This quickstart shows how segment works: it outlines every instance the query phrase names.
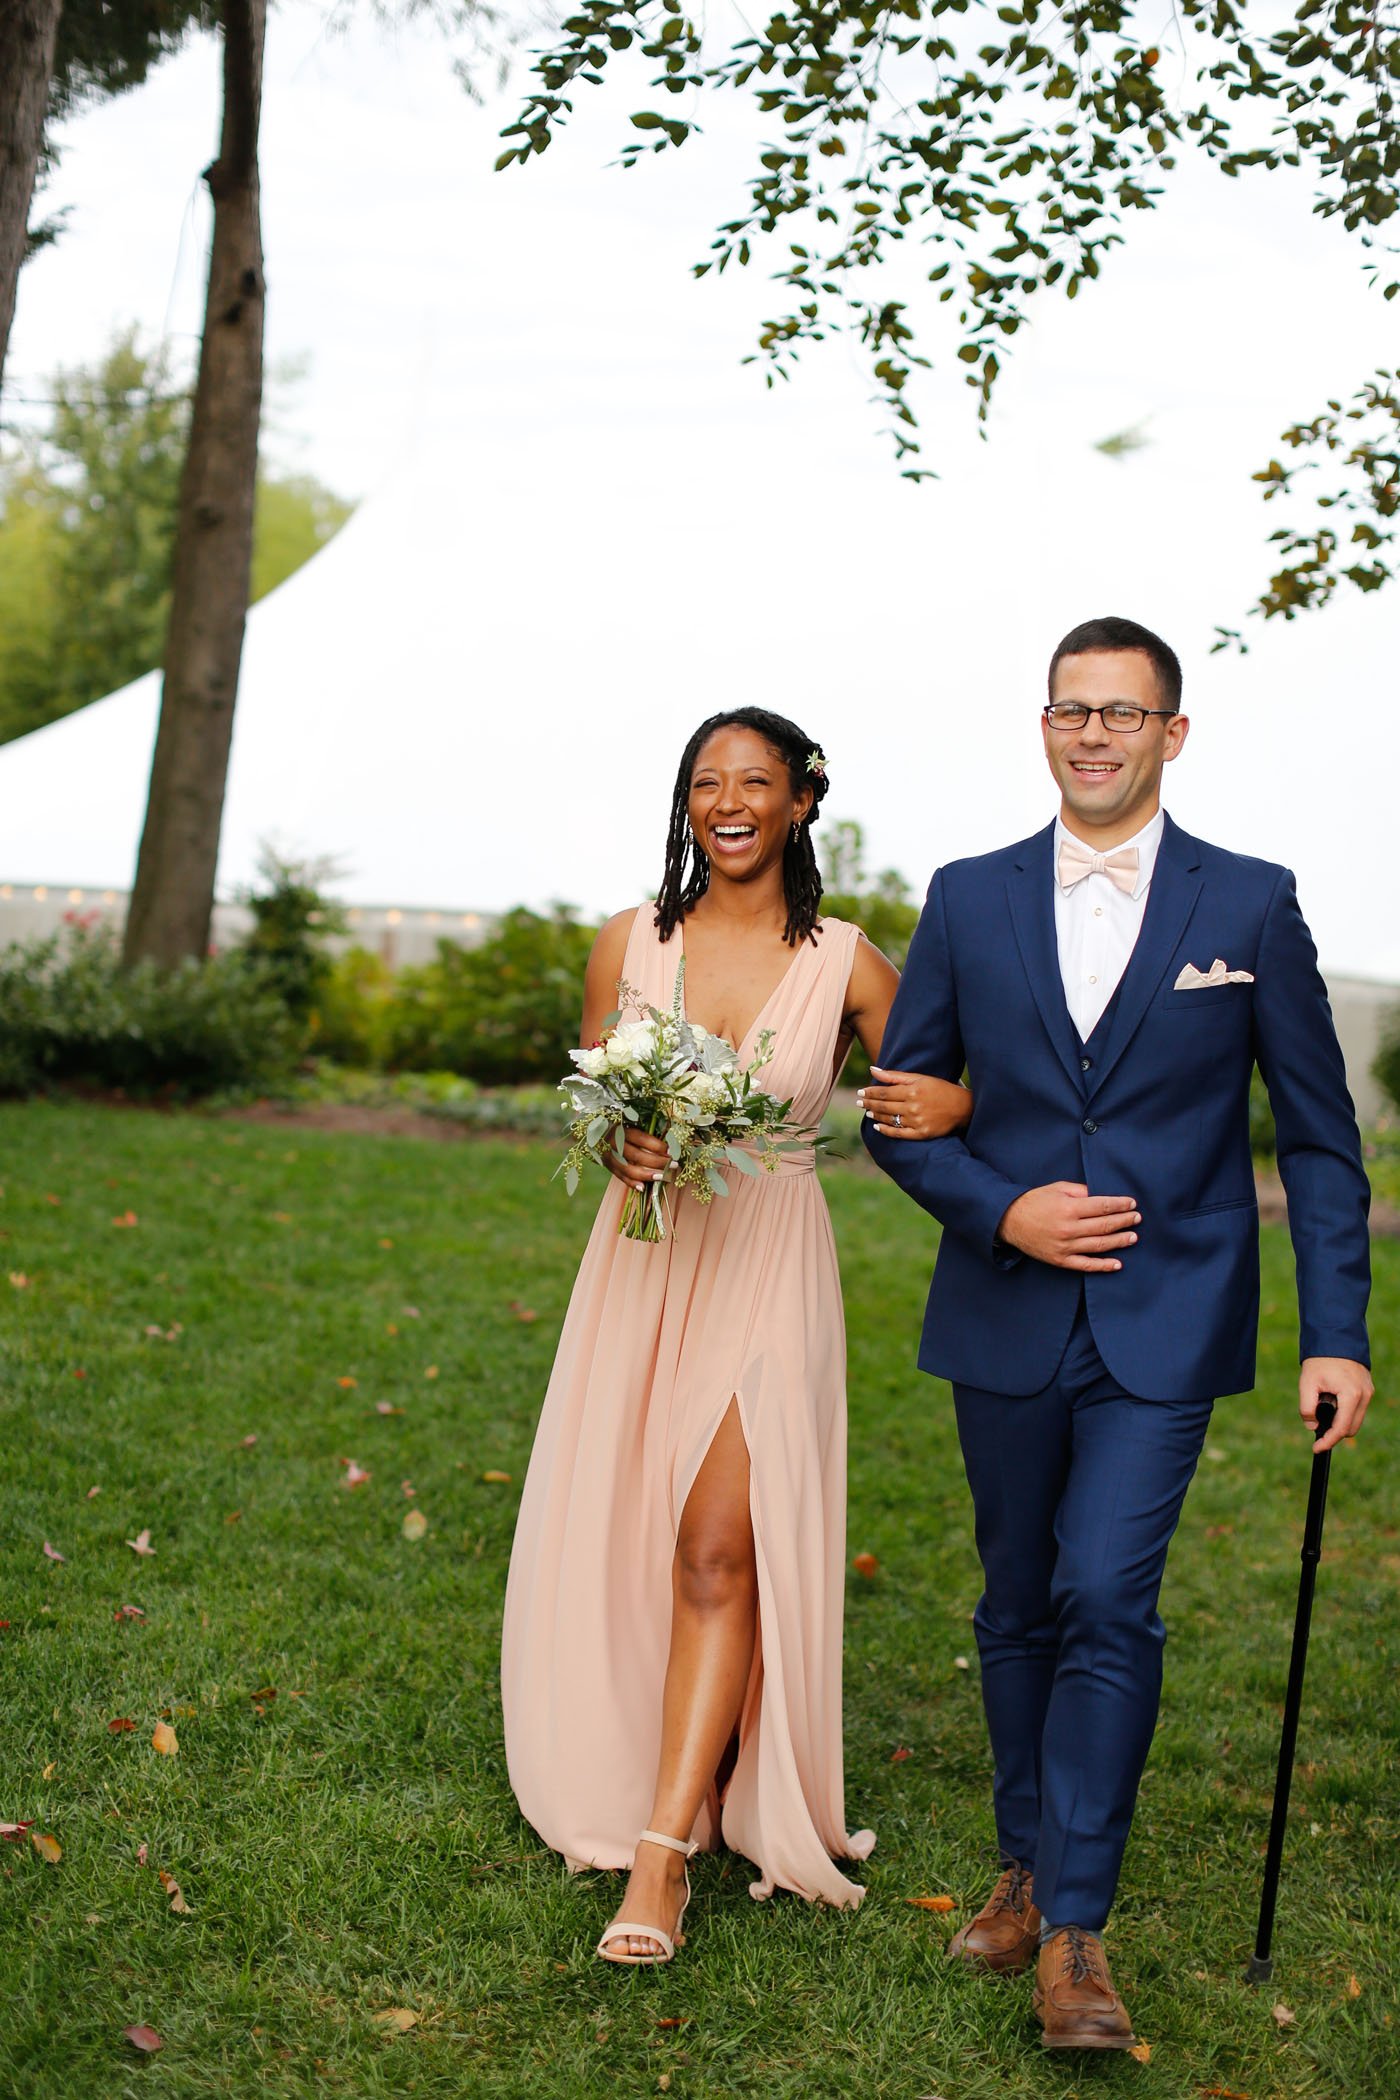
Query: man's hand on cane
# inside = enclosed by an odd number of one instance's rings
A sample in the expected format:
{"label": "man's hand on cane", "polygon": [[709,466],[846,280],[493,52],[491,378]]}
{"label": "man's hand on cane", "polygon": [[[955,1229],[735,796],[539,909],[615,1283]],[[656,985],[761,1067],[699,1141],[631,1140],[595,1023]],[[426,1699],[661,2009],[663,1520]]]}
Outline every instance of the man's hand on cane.
{"label": "man's hand on cane", "polygon": [[1317,1401],[1322,1393],[1331,1393],[1336,1397],[1337,1411],[1334,1422],[1325,1435],[1316,1441],[1313,1452],[1318,1455],[1329,1451],[1342,1441],[1358,1433],[1374,1390],[1371,1374],[1364,1364],[1348,1359],[1315,1357],[1302,1361],[1299,1383],[1299,1411],[1304,1422],[1315,1431],[1317,1423]]}

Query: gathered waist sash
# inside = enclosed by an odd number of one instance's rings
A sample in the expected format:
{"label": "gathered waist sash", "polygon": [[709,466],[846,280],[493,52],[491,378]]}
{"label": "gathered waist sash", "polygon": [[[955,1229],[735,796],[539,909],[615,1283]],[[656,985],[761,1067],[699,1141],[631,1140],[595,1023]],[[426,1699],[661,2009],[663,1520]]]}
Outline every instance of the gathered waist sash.
{"label": "gathered waist sash", "polygon": [[[742,1147],[760,1162],[759,1180],[782,1179],[814,1173],[816,1165],[816,1148],[808,1146],[778,1153],[776,1166],[772,1168],[761,1165],[762,1156],[754,1148]],[[753,1178],[745,1176],[744,1181]]]}

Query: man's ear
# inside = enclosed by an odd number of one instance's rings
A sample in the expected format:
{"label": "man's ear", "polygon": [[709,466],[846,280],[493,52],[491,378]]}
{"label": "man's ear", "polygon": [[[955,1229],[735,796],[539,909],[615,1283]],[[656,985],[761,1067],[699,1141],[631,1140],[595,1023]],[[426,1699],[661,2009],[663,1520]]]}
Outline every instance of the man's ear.
{"label": "man's ear", "polygon": [[1176,759],[1184,745],[1190,730],[1189,718],[1182,714],[1178,713],[1173,715],[1166,725],[1163,758],[1164,764]]}

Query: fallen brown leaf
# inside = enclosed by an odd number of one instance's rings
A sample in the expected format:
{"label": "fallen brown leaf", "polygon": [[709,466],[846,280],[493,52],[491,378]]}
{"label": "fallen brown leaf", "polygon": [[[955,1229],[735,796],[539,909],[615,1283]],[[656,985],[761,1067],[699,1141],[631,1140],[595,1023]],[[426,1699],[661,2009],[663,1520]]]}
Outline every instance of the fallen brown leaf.
{"label": "fallen brown leaf", "polygon": [[25,1833],[32,1829],[32,1822],[0,1822],[0,1839],[22,1844]]}
{"label": "fallen brown leaf", "polygon": [[190,1915],[190,1908],[176,1879],[163,1868],[158,1873],[158,1878],[162,1887],[170,1897],[170,1910],[177,1915]]}
{"label": "fallen brown leaf", "polygon": [[121,1716],[110,1719],[107,1725],[108,1732],[115,1734],[135,1732],[137,1724],[132,1718]]}
{"label": "fallen brown leaf", "polygon": [[902,1763],[911,1757],[912,1753],[907,1747],[899,1746],[892,1752],[890,1760],[893,1763]]}
{"label": "fallen brown leaf", "polygon": [[489,1469],[480,1474],[481,1482],[489,1484],[509,1484],[511,1479],[509,1474],[498,1469]]}
{"label": "fallen brown leaf", "polygon": [[47,1863],[56,1864],[62,1857],[62,1848],[59,1842],[54,1836],[31,1831],[31,1842],[37,1854]]}
{"label": "fallen brown leaf", "polygon": [[143,1620],[146,1615],[143,1609],[128,1603],[120,1606],[113,1613],[114,1620]]}
{"label": "fallen brown leaf", "polygon": [[238,1523],[241,1519],[242,1513],[241,1509],[235,1509],[225,1515],[223,1520],[226,1525],[232,1525]]}
{"label": "fallen brown leaf", "polygon": [[439,1375],[439,1367],[434,1364],[427,1366],[424,1373],[425,1378],[429,1380],[436,1380]]}
{"label": "fallen brown leaf", "polygon": [[954,1658],[954,1665],[955,1669],[965,1671],[970,1668],[969,1660],[966,1656],[960,1655]]}
{"label": "fallen brown leaf", "polygon": [[1198,2089],[1202,2100],[1249,2100],[1249,2096],[1244,2092],[1233,2089],[1216,2086]]}
{"label": "fallen brown leaf", "polygon": [[1145,2042],[1139,2042],[1128,2049],[1127,2053],[1139,2062],[1145,2064],[1150,2061],[1152,2052],[1151,2045]]}
{"label": "fallen brown leaf", "polygon": [[90,1501],[96,1497],[101,1493],[101,1489],[100,1485],[94,1485],[89,1488],[85,1499]]}
{"label": "fallen brown leaf", "polygon": [[155,1557],[156,1550],[150,1544],[150,1528],[143,1528],[135,1539],[129,1539],[124,1542],[140,1557]]}
{"label": "fallen brown leaf", "polygon": [[41,1775],[42,1780],[46,1782],[52,1778],[57,1768],[56,1761],[51,1761],[43,1767]]}
{"label": "fallen brown leaf", "polygon": [[9,1281],[12,1287],[20,1290],[28,1288],[30,1284],[30,1277],[23,1272],[9,1272]]}
{"label": "fallen brown leaf", "polygon": [[149,1852],[148,1844],[144,1841],[137,1847],[136,1858],[138,1866],[145,1868],[148,1864]]}
{"label": "fallen brown leaf", "polygon": [[936,1913],[949,1913],[955,1909],[955,1898],[945,1894],[933,1896],[923,1896],[905,1899],[907,1905]]}
{"label": "fallen brown leaf", "polygon": [[129,1209],[121,1215],[112,1218],[111,1222],[114,1227],[121,1228],[132,1228],[137,1226],[139,1222],[137,1214]]}
{"label": "fallen brown leaf", "polygon": [[336,1383],[342,1389],[354,1389],[359,1382],[352,1376],[347,1375],[337,1378]]}
{"label": "fallen brown leaf", "polygon": [[389,1336],[394,1337],[398,1335],[400,1331],[396,1323],[391,1322],[386,1324],[385,1332]]}
{"label": "fallen brown leaf", "polygon": [[411,1541],[421,1540],[427,1533],[429,1528],[428,1521],[423,1511],[417,1507],[405,1513],[401,1528],[403,1536]]}
{"label": "fallen brown leaf", "polygon": [[1356,1999],[1361,1995],[1361,1986],[1356,1976],[1352,1974],[1348,1979],[1346,1986],[1346,1994],[1349,1998]]}
{"label": "fallen brown leaf", "polygon": [[247,1433],[240,1441],[239,1448],[249,1449],[255,1446],[258,1441],[257,1433]]}
{"label": "fallen brown leaf", "polygon": [[46,1538],[42,1544],[42,1550],[45,1557],[54,1562],[62,1563],[66,1562],[66,1556],[53,1547]]}
{"label": "fallen brown leaf", "polygon": [[43,1200],[52,1207],[60,1207],[62,1199],[55,1194],[45,1192]]}
{"label": "fallen brown leaf", "polygon": [[139,2024],[123,2029],[123,2037],[141,2054],[153,2054],[164,2047],[163,2037],[149,2025]]}
{"label": "fallen brown leaf", "polygon": [[854,1571],[866,1579],[872,1578],[881,1564],[876,1556],[868,1552],[862,1552],[853,1557],[852,1566]]}
{"label": "fallen brown leaf", "polygon": [[410,1305],[404,1305],[401,1310],[403,1317],[416,1319],[420,1317],[420,1311],[416,1306]]}
{"label": "fallen brown leaf", "polygon": [[389,2008],[371,2015],[373,2023],[383,2029],[402,2033],[410,2030],[419,2023],[419,2015],[416,2011],[406,2008]]}
{"label": "fallen brown leaf", "polygon": [[401,1483],[401,1491],[404,1496],[411,1499],[416,1496],[416,1489],[410,1480],[404,1479]]}
{"label": "fallen brown leaf", "polygon": [[370,1469],[363,1469],[356,1461],[347,1459],[340,1461],[345,1470],[339,1485],[345,1489],[352,1489],[364,1484],[372,1477]]}
{"label": "fallen brown leaf", "polygon": [[1279,2002],[1272,2007],[1272,2015],[1276,2023],[1282,2028],[1296,2023],[1296,2014],[1283,2003]]}
{"label": "fallen brown leaf", "polygon": [[404,1410],[390,1402],[382,1400],[375,1403],[375,1413],[382,1417],[399,1416],[403,1414]]}
{"label": "fallen brown leaf", "polygon": [[532,1323],[538,1319],[538,1313],[517,1299],[512,1299],[509,1303],[509,1309],[521,1323]]}
{"label": "fallen brown leaf", "polygon": [[668,2030],[679,2029],[689,2022],[690,2016],[666,2016],[658,2018],[656,2024],[659,2029]]}
{"label": "fallen brown leaf", "polygon": [[178,1754],[179,1745],[175,1731],[166,1721],[158,1721],[155,1726],[152,1738],[152,1746],[157,1753],[164,1756],[172,1756]]}

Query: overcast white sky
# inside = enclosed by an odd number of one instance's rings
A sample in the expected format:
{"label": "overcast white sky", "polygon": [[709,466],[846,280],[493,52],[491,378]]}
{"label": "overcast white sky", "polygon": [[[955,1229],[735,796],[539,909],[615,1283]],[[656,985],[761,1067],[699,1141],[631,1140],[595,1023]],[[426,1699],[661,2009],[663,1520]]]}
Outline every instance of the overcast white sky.
{"label": "overcast white sky", "polygon": [[[1193,735],[1169,782],[1173,814],[1208,838],[1292,863],[1328,967],[1400,978],[1394,873],[1400,590],[1256,633],[1247,659],[1208,655],[1215,622],[1236,624],[1267,574],[1270,515],[1249,480],[1284,427],[1400,355],[1400,315],[1367,288],[1347,237],[1310,216],[1307,184],[1276,176],[1232,183],[1192,165],[1084,298],[1046,303],[1006,366],[987,444],[931,300],[925,345],[940,366],[921,396],[935,484],[899,482],[853,356],[832,344],[774,394],[741,362],[756,316],[775,307],[763,256],[745,278],[690,280],[715,225],[739,200],[750,148],[742,110],[708,112],[706,139],[627,174],[610,165],[641,92],[581,90],[572,132],[537,165],[493,176],[498,132],[523,79],[478,111],[452,81],[444,47],[429,30],[329,33],[322,9],[290,0],[269,26],[263,160],[270,358],[310,361],[272,436],[272,451],[365,503],[343,540],[254,617],[222,880],[242,878],[257,833],[342,858],[359,898],[488,908],[560,896],[615,909],[655,882],[678,747],[702,713],[747,700],[781,708],[826,746],[833,784],[826,810],[864,823],[873,866],[898,865],[920,889],[938,862],[1024,834],[1051,814],[1036,721],[1046,657],[1064,629],[1092,613],[1125,612],[1162,630],[1183,655]],[[24,273],[8,368],[15,393],[100,350],[123,322],[191,344],[200,326],[206,223],[197,180],[217,134],[218,50],[204,42],[161,69],[144,89],[71,124],[44,210],[72,205],[68,232]],[[4,875],[86,881],[80,834],[112,819],[102,880],[124,883],[140,817],[139,771],[114,785],[97,737],[61,743],[72,793]],[[1096,453],[1095,441],[1141,422],[1151,444],[1120,463]]]}

